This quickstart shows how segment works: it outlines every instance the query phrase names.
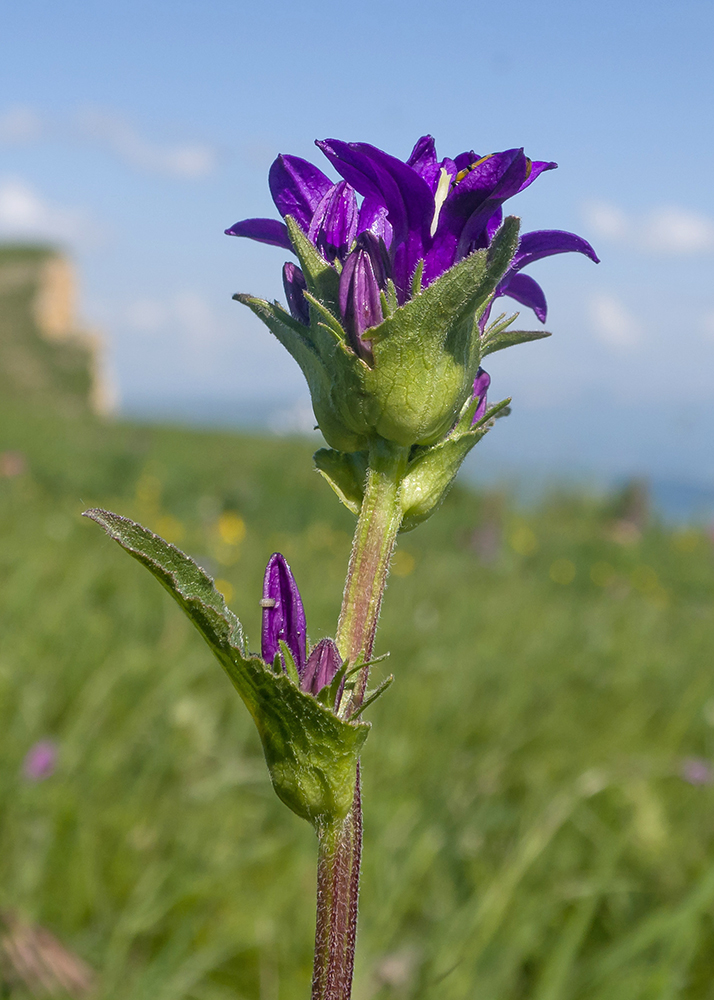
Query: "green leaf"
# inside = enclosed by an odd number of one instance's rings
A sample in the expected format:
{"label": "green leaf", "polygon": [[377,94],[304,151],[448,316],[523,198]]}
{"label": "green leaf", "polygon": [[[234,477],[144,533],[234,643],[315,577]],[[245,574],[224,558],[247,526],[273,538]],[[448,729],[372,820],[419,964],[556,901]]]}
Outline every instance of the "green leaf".
{"label": "green leaf", "polygon": [[100,524],[110,537],[148,569],[172,595],[199,631],[225,670],[257,725],[275,792],[292,810],[318,827],[344,817],[352,804],[355,782],[356,762],[369,730],[369,725],[341,720],[312,696],[300,690],[282,671],[277,675],[257,656],[246,653],[240,624],[203,570],[181,551],[135,522],[110,512],[95,508],[84,512],[86,516]]}
{"label": "green leaf", "polygon": [[551,336],[551,333],[547,331],[535,331],[505,330],[495,334],[482,342],[482,357],[500,350],[519,344],[543,339]]}
{"label": "green leaf", "polygon": [[312,458],[318,470],[327,481],[339,498],[355,515],[359,515],[364,494],[364,486],[367,472],[368,452],[365,451],[346,453],[330,449],[319,449]]}

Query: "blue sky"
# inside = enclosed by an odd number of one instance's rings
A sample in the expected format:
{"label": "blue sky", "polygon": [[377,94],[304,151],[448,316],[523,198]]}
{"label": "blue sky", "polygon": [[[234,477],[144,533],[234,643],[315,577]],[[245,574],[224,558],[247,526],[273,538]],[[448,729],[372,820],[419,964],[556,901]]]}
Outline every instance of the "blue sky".
{"label": "blue sky", "polygon": [[472,147],[482,153],[523,144],[528,155],[560,163],[510,205],[528,228],[567,228],[588,237],[603,259],[598,267],[577,255],[554,257],[531,268],[549,296],[551,340],[496,355],[491,365],[494,398],[513,394],[515,411],[480,447],[485,465],[616,475],[631,472],[714,483],[714,297],[713,94],[714,5],[708,2],[540,2],[423,4],[405,1],[245,4],[238,2],[24,2],[4,5],[0,46],[0,238],[52,238],[69,247],[81,270],[81,313],[109,339],[111,363],[125,409],[168,408],[303,421],[307,396],[296,367],[255,320],[229,297],[238,290],[281,298],[282,251],[225,237],[221,231],[241,217],[274,214],[267,187],[267,167],[279,151],[321,159],[311,140],[328,136],[369,141],[405,157],[418,136],[431,131],[442,156]]}

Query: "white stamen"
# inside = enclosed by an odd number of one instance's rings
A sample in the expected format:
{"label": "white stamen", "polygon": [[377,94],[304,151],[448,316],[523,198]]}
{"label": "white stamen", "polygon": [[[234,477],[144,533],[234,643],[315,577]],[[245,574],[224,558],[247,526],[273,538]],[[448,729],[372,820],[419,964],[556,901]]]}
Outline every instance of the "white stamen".
{"label": "white stamen", "polygon": [[262,608],[274,608],[277,603],[276,599],[270,598],[264,598],[266,599],[261,599],[259,603]]}
{"label": "white stamen", "polygon": [[437,189],[434,197],[435,203],[435,209],[430,231],[431,238],[435,235],[438,224],[440,213],[450,189],[451,177],[446,168],[442,167],[440,173]]}

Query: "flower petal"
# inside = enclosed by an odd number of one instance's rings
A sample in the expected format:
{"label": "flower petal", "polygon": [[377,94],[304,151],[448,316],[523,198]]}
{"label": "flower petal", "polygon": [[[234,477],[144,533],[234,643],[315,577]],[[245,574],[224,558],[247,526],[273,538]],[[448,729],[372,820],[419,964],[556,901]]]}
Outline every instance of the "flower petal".
{"label": "flower petal", "polygon": [[486,236],[489,244],[500,227],[503,220],[503,210],[499,207],[497,211],[488,219],[486,226]]}
{"label": "flower petal", "polygon": [[271,166],[269,173],[269,185],[272,196],[278,210],[283,217],[290,215],[296,219],[303,229],[307,232],[313,215],[321,199],[333,185],[329,178],[315,165],[299,157],[280,154]]}
{"label": "flower petal", "polygon": [[358,233],[369,231],[379,238],[383,239],[387,248],[391,246],[393,238],[393,230],[388,220],[386,206],[378,199],[365,197],[361,206],[358,223]]}
{"label": "flower petal", "polygon": [[358,210],[354,189],[345,181],[332,185],[317,205],[308,230],[308,235],[326,259],[332,262],[336,257],[343,258],[350,248],[357,234]]}
{"label": "flower petal", "polygon": [[464,219],[459,237],[456,259],[460,259],[469,252],[490,219],[505,200],[519,192],[527,170],[527,160],[521,148],[494,154],[472,170],[452,191],[445,204],[444,211],[450,213],[452,219],[459,216]]}
{"label": "flower petal", "polygon": [[[393,233],[392,250],[394,254],[394,279],[401,302],[408,296],[408,283],[418,260],[424,256],[424,245],[429,236],[429,230],[434,212],[434,198],[427,182],[407,164],[367,143],[347,143],[332,139],[316,143],[345,179],[361,194],[385,206]],[[398,256],[395,251],[401,243],[405,250]]]}
{"label": "flower petal", "polygon": [[472,150],[458,154],[453,160],[457,173],[482,158]]}
{"label": "flower petal", "polygon": [[225,231],[226,235],[242,236],[271,245],[279,246],[292,251],[292,246],[290,242],[285,224],[276,220],[264,218],[241,220]]}
{"label": "flower petal", "polygon": [[429,284],[449,267],[476,248],[487,245],[486,227],[503,202],[517,193],[525,178],[528,163],[522,149],[511,149],[486,157],[453,186],[443,206],[432,246],[425,257],[424,284]]}
{"label": "flower petal", "polygon": [[316,143],[340,173],[361,194],[382,202],[386,208],[397,240],[403,242],[410,230],[423,232],[431,222],[434,208],[432,193],[423,178],[404,162],[367,143],[346,143],[339,140],[326,140]]}
{"label": "flower petal", "polygon": [[507,296],[512,298],[521,304],[533,310],[540,321],[544,323],[547,316],[547,302],[543,291],[539,284],[528,275],[510,271],[510,276],[501,283],[496,291],[496,297]]}
{"label": "flower petal", "polygon": [[599,259],[591,245],[581,237],[569,232],[553,230],[526,232],[522,238],[512,266],[514,270],[519,270],[535,261],[548,256],[569,252],[578,252],[587,256],[597,264]]}
{"label": "flower petal", "polygon": [[436,158],[435,143],[432,135],[426,135],[419,138],[406,162],[428,185],[433,195],[436,191],[440,174],[441,167]]}
{"label": "flower petal", "polygon": [[298,672],[302,673],[306,663],[306,622],[304,610],[298,588],[288,563],[280,553],[274,553],[270,558],[264,575],[261,655],[266,664],[271,665],[279,649],[279,640],[284,641],[292,653]]}
{"label": "flower petal", "polygon": [[520,188],[519,192],[523,190],[533,183],[542,172],[558,168],[558,163],[550,161],[531,161],[531,167],[526,178]]}

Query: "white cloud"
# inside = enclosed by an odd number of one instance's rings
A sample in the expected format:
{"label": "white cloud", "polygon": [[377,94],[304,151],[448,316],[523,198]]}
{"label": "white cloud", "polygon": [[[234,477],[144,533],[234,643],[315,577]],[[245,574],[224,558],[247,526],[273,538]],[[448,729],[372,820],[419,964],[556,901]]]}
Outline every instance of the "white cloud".
{"label": "white cloud", "polygon": [[33,109],[20,106],[10,108],[0,115],[0,142],[11,144],[21,144],[36,141],[42,133],[43,124],[39,116]]}
{"label": "white cloud", "polygon": [[601,293],[591,299],[591,321],[596,336],[606,345],[620,351],[628,351],[637,347],[642,341],[642,328],[638,320],[618,298],[606,293]]}
{"label": "white cloud", "polygon": [[216,150],[205,143],[191,143],[160,144],[141,135],[129,121],[114,113],[99,109],[89,109],[78,116],[79,131],[85,136],[108,148],[124,161],[142,170],[187,179],[196,179],[212,173],[217,163]]}
{"label": "white cloud", "polygon": [[130,303],[126,311],[126,319],[130,328],[140,333],[153,334],[160,332],[170,319],[170,311],[164,303],[149,299],[140,299]]}
{"label": "white cloud", "polygon": [[223,324],[212,307],[201,295],[189,290],[181,292],[164,299],[141,298],[130,303],[124,312],[128,327],[137,333],[160,337],[171,336],[175,347],[190,355],[194,355],[198,358],[214,349],[224,336]]}
{"label": "white cloud", "polygon": [[595,201],[585,205],[585,216],[588,224],[597,236],[628,245],[637,250],[666,255],[680,255],[699,254],[714,251],[714,221],[708,217],[677,206],[660,206],[640,215],[629,215],[617,206],[604,202]]}
{"label": "white cloud", "polygon": [[99,234],[98,228],[83,210],[56,205],[43,198],[32,186],[17,178],[0,179],[0,235],[4,237],[46,239],[74,242],[96,243]]}
{"label": "white cloud", "polygon": [[613,240],[619,240],[627,237],[629,232],[629,221],[623,211],[616,206],[603,202],[592,201],[585,206],[585,215],[588,225],[595,231],[596,235]]}
{"label": "white cloud", "polygon": [[676,207],[664,207],[649,213],[645,220],[646,224],[642,236],[645,246],[654,252],[677,254],[694,254],[714,250],[714,222],[707,217]]}
{"label": "white cloud", "polygon": [[216,149],[207,143],[195,142],[160,142],[144,135],[126,118],[110,110],[98,108],[85,109],[70,117],[49,118],[28,107],[17,106],[9,108],[0,114],[0,144],[18,144],[45,141],[68,140],[85,144],[89,142],[107,149],[125,163],[140,170],[183,179],[194,179],[206,176],[214,171],[218,158]]}

